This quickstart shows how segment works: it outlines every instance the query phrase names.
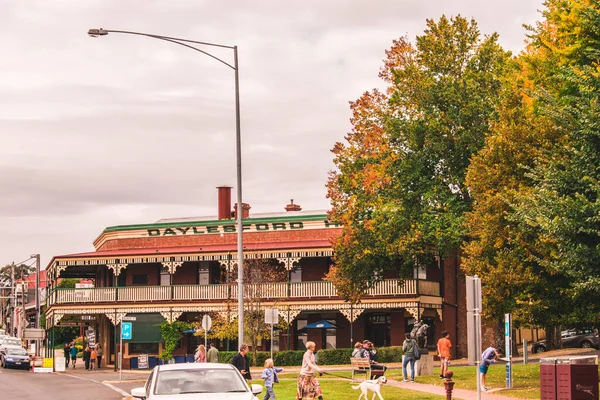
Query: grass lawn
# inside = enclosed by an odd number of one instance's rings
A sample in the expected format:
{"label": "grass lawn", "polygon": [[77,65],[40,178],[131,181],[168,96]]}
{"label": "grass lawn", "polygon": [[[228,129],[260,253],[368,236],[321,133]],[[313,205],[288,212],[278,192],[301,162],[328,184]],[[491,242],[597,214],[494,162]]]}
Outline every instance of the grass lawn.
{"label": "grass lawn", "polygon": [[[361,382],[354,382],[324,375],[318,379],[323,392],[323,400],[344,400],[357,399],[360,393],[358,390],[352,389],[351,385],[357,385]],[[397,399],[410,400],[414,399],[433,400],[443,400],[446,396],[439,396],[431,394],[397,388],[385,385],[382,388],[382,395],[384,399]],[[280,383],[274,385],[275,396],[280,399],[295,399],[297,374],[279,374]],[[263,384],[263,380],[253,380],[253,383]],[[340,376],[350,375],[352,374],[341,372]],[[264,392],[258,396],[260,400],[264,396]]]}
{"label": "grass lawn", "polygon": [[[513,364],[513,385],[514,389],[505,389],[494,393],[521,398],[540,398],[539,364]],[[455,383],[455,388],[476,390],[477,386],[475,366],[450,366],[450,370],[454,373],[453,380]],[[491,365],[488,371],[486,382],[487,386],[494,388],[505,388],[505,364],[501,363],[497,363]],[[439,367],[435,367],[433,376],[416,377],[416,381],[420,383],[425,383],[443,387],[443,380],[439,378]],[[388,370],[386,377],[393,379],[402,379],[402,374],[401,370]]]}

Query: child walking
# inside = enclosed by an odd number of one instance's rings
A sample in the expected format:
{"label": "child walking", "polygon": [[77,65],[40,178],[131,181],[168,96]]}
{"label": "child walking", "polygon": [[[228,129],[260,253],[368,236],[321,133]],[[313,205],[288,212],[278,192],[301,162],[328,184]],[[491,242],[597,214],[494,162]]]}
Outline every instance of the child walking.
{"label": "child walking", "polygon": [[90,370],[96,370],[97,351],[96,351],[95,347],[91,347],[90,360]]}
{"label": "child walking", "polygon": [[280,383],[276,374],[284,370],[281,368],[274,368],[274,362],[272,358],[265,359],[264,369],[261,376],[264,380],[264,384],[266,388],[266,393],[263,400],[267,400],[269,399],[276,400],[273,388],[273,383]]}

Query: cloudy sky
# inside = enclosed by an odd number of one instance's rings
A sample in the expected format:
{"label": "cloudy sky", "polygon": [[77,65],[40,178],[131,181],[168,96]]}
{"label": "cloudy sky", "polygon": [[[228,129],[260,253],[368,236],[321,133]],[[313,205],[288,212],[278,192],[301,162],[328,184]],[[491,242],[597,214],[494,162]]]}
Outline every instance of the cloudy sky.
{"label": "cloudy sky", "polygon": [[[269,1],[139,0],[0,0],[0,178],[0,264],[21,261],[33,253],[41,253],[43,266],[55,255],[93,250],[92,242],[106,225],[153,222],[163,217],[216,215],[216,185],[235,185],[235,123],[233,71],[200,53],[150,38],[116,34],[94,39],[85,34],[91,28],[137,31],[239,46],[242,129],[244,201],[252,205],[251,213],[282,211],[291,198],[306,210],[328,208],[325,185],[328,170],[332,169],[331,147],[350,130],[348,102],[382,83],[376,78],[385,51],[397,37],[407,35],[412,39],[423,31],[426,18],[460,14],[477,20],[483,33],[499,32],[501,45],[515,52],[522,50],[525,31],[521,24],[537,21],[542,0],[273,0]],[[232,51],[215,49],[213,54],[232,63]]]}

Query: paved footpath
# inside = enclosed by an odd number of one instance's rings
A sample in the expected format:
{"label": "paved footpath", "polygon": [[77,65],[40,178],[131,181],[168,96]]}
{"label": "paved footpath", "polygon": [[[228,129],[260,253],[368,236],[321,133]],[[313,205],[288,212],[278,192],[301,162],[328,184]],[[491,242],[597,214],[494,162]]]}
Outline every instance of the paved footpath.
{"label": "paved footpath", "polygon": [[[423,392],[434,394],[442,396],[447,396],[444,387],[428,384],[404,382],[390,379],[387,382],[388,385],[404,389],[408,389]],[[464,389],[454,389],[452,393],[452,398],[468,400],[472,400],[477,399],[477,392],[475,391]],[[498,394],[493,394],[493,390],[491,391],[481,393],[481,399],[490,400],[512,400],[516,398]]]}

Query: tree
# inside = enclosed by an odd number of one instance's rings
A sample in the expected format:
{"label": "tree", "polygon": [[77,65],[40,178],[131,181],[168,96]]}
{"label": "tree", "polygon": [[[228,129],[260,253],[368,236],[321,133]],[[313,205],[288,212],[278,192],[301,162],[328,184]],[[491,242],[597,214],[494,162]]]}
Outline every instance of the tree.
{"label": "tree", "polygon": [[405,37],[393,42],[379,76],[389,85],[384,93],[373,89],[351,104],[353,129],[346,137],[346,143],[336,143],[333,151],[337,170],[330,173],[327,186],[332,205],[330,218],[343,224],[343,232],[334,244],[335,266],[329,276],[333,281],[346,286],[340,291],[354,300],[388,270],[395,270],[401,278],[409,276],[415,266],[428,266],[439,256],[444,257],[458,251],[465,235],[464,214],[471,209],[472,201],[465,179],[470,157],[482,147],[491,123],[495,118],[495,107],[501,88],[501,80],[509,54],[498,45],[496,33],[482,38],[475,21],[459,17],[449,18],[442,16],[438,22],[427,20],[427,28],[413,46]]}
{"label": "tree", "polygon": [[[20,279],[36,272],[36,267],[32,265],[19,264],[14,266],[14,279]],[[1,268],[0,269],[0,286],[12,286],[12,274],[13,266],[10,264],[8,264]]]}
{"label": "tree", "polygon": [[520,56],[512,75],[505,85],[507,89],[499,111],[500,117],[484,147],[473,159],[469,169],[468,182],[476,205],[466,221],[472,239],[465,247],[464,269],[483,276],[486,305],[491,315],[498,317],[504,312],[512,312],[517,324],[542,326],[546,328],[550,348],[560,347],[560,324],[597,320],[598,315],[597,254],[598,235],[597,224],[598,211],[596,207],[598,167],[597,128],[597,73],[590,66],[598,61],[598,3],[593,1],[553,1],[546,1],[545,19],[531,28],[527,50]]}
{"label": "tree", "polygon": [[249,344],[252,349],[254,366],[256,366],[257,356],[256,358],[257,348],[263,339],[270,339],[270,330],[268,325],[264,323],[265,319],[263,302],[266,295],[270,297],[276,298],[275,294],[269,295],[269,284],[287,281],[287,271],[275,259],[254,259],[244,261],[244,336],[249,339]]}

